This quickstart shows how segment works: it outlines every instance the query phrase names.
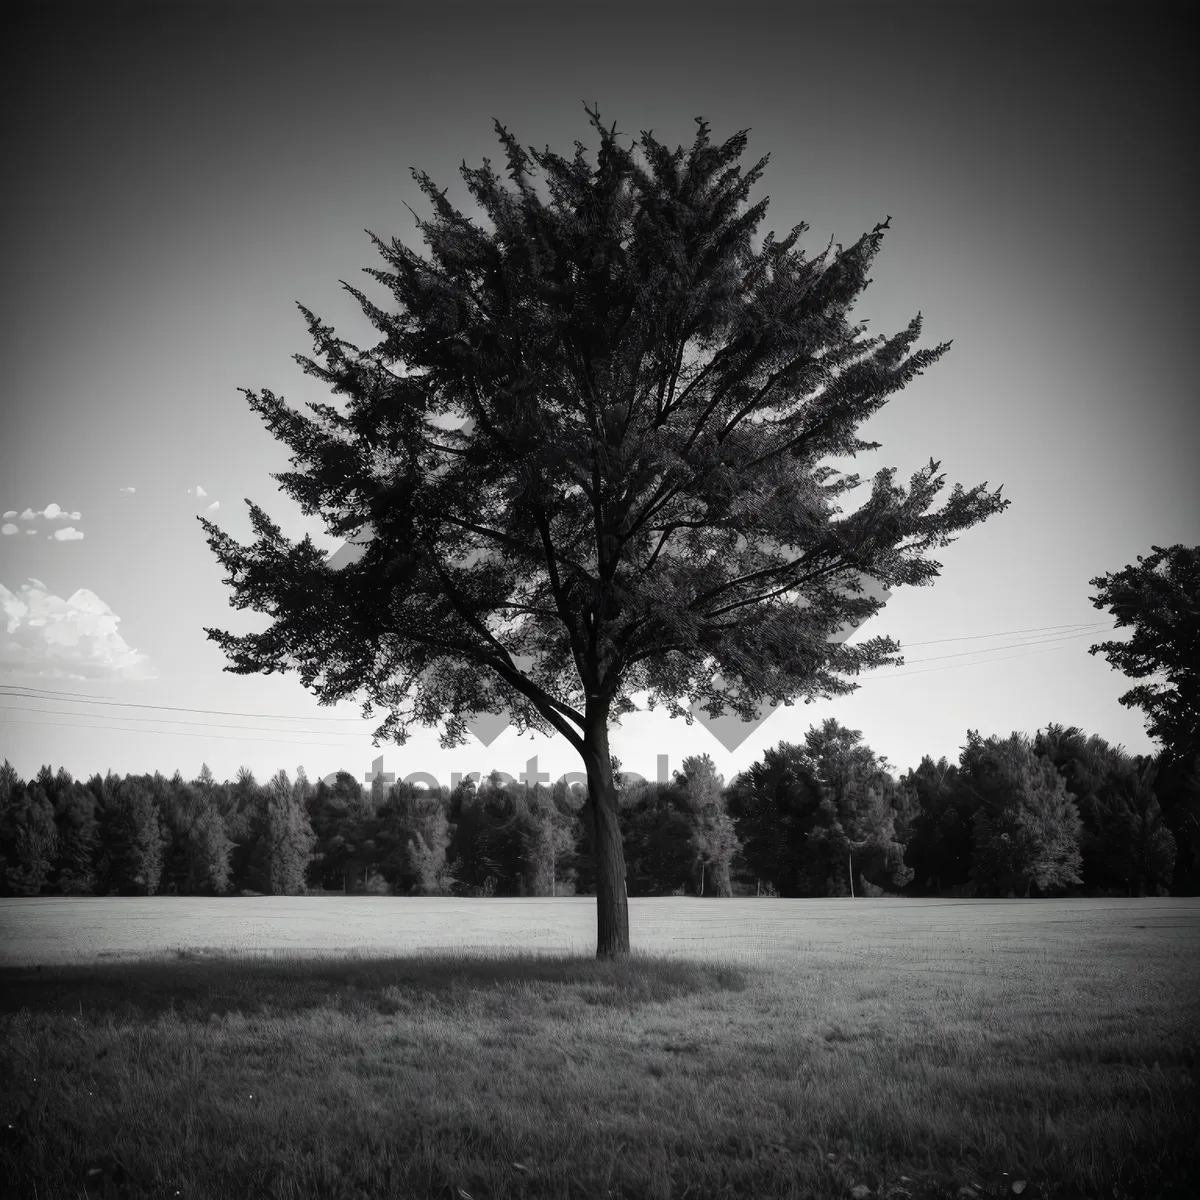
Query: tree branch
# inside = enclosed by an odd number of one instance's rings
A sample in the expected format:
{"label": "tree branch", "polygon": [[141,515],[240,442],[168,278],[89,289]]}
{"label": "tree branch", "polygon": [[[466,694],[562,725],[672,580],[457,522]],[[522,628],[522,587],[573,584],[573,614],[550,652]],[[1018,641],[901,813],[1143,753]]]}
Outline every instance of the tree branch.
{"label": "tree branch", "polygon": [[[821,551],[813,555],[806,553],[788,563],[775,567],[762,569],[727,581],[695,598],[688,607],[690,611],[717,595],[745,583],[779,574],[800,567],[809,557],[818,557],[822,554],[828,555],[830,551]],[[828,575],[844,569],[852,569],[854,565],[843,561],[822,569],[816,573],[796,582],[792,586]]]}

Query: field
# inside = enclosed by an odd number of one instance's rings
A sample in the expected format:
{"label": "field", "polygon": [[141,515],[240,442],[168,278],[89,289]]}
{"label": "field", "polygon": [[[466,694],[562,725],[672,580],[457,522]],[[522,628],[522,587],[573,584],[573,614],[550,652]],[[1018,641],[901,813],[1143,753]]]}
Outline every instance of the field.
{"label": "field", "polygon": [[302,898],[0,899],[0,1097],[6,1194],[37,1199],[101,1195],[202,1200],[332,1198],[776,1198],[1124,1197],[1200,1195],[1200,899],[1066,900],[1062,901],[630,899],[633,958],[620,964],[595,961],[595,899]]}

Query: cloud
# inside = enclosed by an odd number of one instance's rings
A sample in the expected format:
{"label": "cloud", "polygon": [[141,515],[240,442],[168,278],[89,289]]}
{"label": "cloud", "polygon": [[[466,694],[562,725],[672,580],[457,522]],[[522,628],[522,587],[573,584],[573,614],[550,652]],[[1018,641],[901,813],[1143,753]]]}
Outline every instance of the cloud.
{"label": "cloud", "polygon": [[215,501],[207,507],[205,511],[216,511],[219,507],[219,501]]}
{"label": "cloud", "polygon": [[132,487],[123,487],[119,489],[120,495],[131,495],[136,493],[136,488],[131,486]]}
{"label": "cloud", "polygon": [[81,588],[66,600],[50,593],[43,582],[31,577],[16,595],[0,584],[0,672],[41,678],[78,678],[108,680],[157,679],[148,657],[131,649],[117,631],[120,619],[94,592]]}
{"label": "cloud", "polygon": [[30,530],[26,530],[26,533],[31,536],[35,535],[36,531],[32,529],[28,529]]}
{"label": "cloud", "polygon": [[[32,520],[39,516],[43,517],[49,520],[80,520],[82,514],[78,512],[69,512],[56,503],[52,502],[43,510],[37,511],[27,508],[19,515],[21,520]],[[5,514],[6,517],[15,516],[15,512]]]}
{"label": "cloud", "polygon": [[204,488],[198,484],[195,489],[195,494],[198,498],[202,498],[208,496]]}
{"label": "cloud", "polygon": [[[27,508],[19,514],[19,519],[25,521],[31,521],[40,516],[51,521],[79,521],[82,515],[79,511],[69,512],[56,503],[52,501],[40,512]],[[86,536],[79,530],[69,525],[55,531],[46,540],[68,541],[81,540]],[[6,522],[0,529],[0,534],[7,536],[19,533],[19,528],[6,519],[18,516],[14,509],[4,514]],[[27,533],[32,535],[37,531],[29,529]]]}
{"label": "cloud", "polygon": [[4,513],[3,516],[4,520],[9,520],[18,516],[17,510],[9,510]]}

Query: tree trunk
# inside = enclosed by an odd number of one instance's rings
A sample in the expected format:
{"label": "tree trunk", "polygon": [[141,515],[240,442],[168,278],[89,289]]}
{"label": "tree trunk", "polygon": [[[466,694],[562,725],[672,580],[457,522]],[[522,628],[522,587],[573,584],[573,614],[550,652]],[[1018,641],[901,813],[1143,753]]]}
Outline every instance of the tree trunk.
{"label": "tree trunk", "polygon": [[597,959],[627,957],[630,953],[626,875],[623,844],[618,819],[618,808],[608,741],[607,706],[589,698],[585,715],[587,726],[584,737],[584,762],[588,779],[588,804],[592,818],[597,900]]}
{"label": "tree trunk", "polygon": [[732,898],[733,894],[729,863],[727,860],[718,860],[714,865],[714,895],[723,898]]}

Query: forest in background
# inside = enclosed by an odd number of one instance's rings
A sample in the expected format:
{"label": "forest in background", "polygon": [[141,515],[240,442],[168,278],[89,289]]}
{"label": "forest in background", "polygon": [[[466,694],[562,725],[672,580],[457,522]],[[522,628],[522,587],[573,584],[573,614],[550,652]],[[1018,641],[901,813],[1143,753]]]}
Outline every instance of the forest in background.
{"label": "forest in background", "polygon": [[[1198,762],[1128,755],[1097,736],[1052,724],[1035,736],[982,737],[970,729],[958,762],[924,760],[898,779],[856,732],[829,718],[797,744],[782,742],[726,784],[707,754],[688,758],[669,784],[622,776],[618,791],[629,895],[830,897],[837,896],[1197,895],[1200,842]],[[500,773],[434,789],[410,782],[360,784],[349,772],[312,784],[301,766],[293,782],[283,769],[263,785],[244,767],[233,782],[216,783],[206,764],[197,778],[97,774],[85,783],[45,765],[34,780],[22,781],[6,759],[0,771],[0,892],[4,895],[294,895],[342,892],[361,895],[566,896],[596,893],[590,815],[585,785],[509,783]]]}

